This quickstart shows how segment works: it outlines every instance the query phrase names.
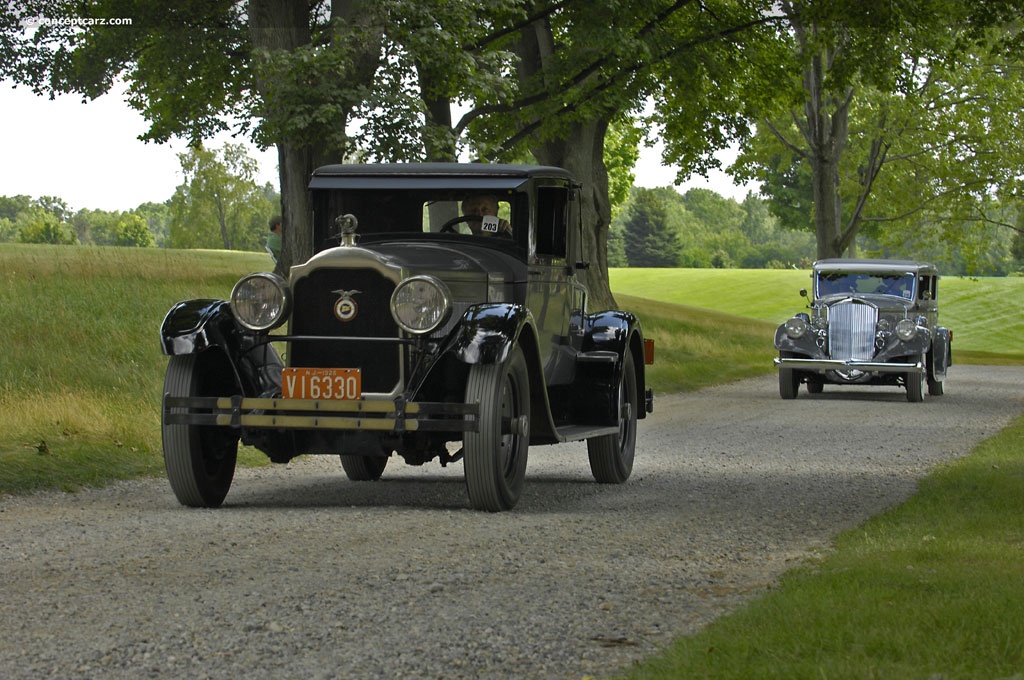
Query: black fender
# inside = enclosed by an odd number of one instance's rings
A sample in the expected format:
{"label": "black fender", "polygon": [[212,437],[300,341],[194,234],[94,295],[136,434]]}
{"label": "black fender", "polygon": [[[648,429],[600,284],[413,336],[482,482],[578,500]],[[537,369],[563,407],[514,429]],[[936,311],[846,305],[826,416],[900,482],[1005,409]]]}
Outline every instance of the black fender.
{"label": "black fender", "polygon": [[517,343],[523,350],[530,378],[530,444],[549,444],[559,441],[539,356],[539,345],[532,313],[522,305],[507,303],[488,303],[471,307],[463,316],[458,333],[450,349],[451,354],[464,364],[485,364],[505,361]]}
{"label": "black fender", "polygon": [[502,303],[488,303],[473,306],[464,313],[457,336],[451,348],[452,353],[461,361],[467,364],[486,364],[503,362],[508,356],[527,324],[532,325],[532,314],[523,306],[518,304]]}
{"label": "black fender", "polygon": [[224,300],[206,299],[194,299],[180,302],[173,306],[165,316],[161,326],[162,349],[165,355],[179,355],[194,354],[213,347],[225,347],[227,336],[233,333],[235,326],[228,302]]}
{"label": "black fender", "polygon": [[935,328],[934,335],[928,357],[928,361],[929,371],[932,378],[940,381],[944,378],[948,368],[952,363],[952,353],[951,349],[952,335],[948,328],[940,327]]}
{"label": "black fender", "polygon": [[235,322],[228,301],[211,299],[194,299],[180,302],[173,306],[166,315],[161,326],[162,349],[165,355],[196,354],[213,350],[220,350],[231,365],[238,387],[245,396],[257,396],[279,392],[282,362],[275,349],[267,342],[265,337],[243,331]]}
{"label": "black fender", "polygon": [[[576,412],[581,415],[590,414],[583,421],[601,424],[618,422],[617,392],[611,387],[618,385],[621,378],[626,353],[631,353],[637,380],[637,404],[648,407],[638,409],[637,418],[645,418],[652,405],[646,396],[645,357],[642,329],[639,319],[632,313],[616,310],[587,314],[584,320],[584,336],[574,384],[576,393],[581,398]],[[607,360],[614,357],[614,361]]]}

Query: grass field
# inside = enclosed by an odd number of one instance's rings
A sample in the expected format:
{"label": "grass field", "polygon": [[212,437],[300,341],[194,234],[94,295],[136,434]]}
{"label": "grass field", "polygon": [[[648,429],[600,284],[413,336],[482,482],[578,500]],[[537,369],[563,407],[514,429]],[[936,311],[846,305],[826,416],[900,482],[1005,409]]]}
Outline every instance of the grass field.
{"label": "grass field", "polygon": [[[1024,678],[1024,581],[1019,574],[1024,557],[1024,419],[1020,419],[968,456],[935,472],[911,501],[836,539],[836,549],[819,562],[796,569],[773,592],[637,667],[630,678]],[[0,244],[0,487],[0,493],[22,493],[45,488],[69,489],[125,477],[162,474],[158,407],[166,359],[159,350],[158,327],[168,308],[181,298],[226,296],[239,276],[269,265],[261,254],[8,245]],[[649,375],[656,392],[682,391],[772,371],[774,326],[804,305],[796,291],[807,284],[806,272],[722,270],[613,270],[611,283],[621,305],[640,314],[647,335],[657,340],[657,360]],[[955,330],[954,350],[995,363],[1020,363],[1024,279],[949,279],[942,281],[942,321]],[[265,457],[251,451],[242,455],[246,464],[259,464]]]}

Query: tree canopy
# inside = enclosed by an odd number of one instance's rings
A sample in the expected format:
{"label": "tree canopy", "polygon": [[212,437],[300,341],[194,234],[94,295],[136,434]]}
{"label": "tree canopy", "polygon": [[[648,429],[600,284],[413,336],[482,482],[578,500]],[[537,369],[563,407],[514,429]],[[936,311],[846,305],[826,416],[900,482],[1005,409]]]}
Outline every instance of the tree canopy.
{"label": "tree canopy", "polygon": [[[713,152],[735,142],[745,146],[737,169],[764,182],[779,217],[789,226],[815,225],[819,256],[843,253],[862,230],[875,237],[879,226],[925,209],[911,204],[911,190],[930,201],[932,214],[1005,221],[1009,214],[986,207],[1016,199],[1016,180],[1005,169],[1019,166],[1015,113],[1021,109],[1012,58],[1020,43],[1003,28],[1022,17],[1011,0],[630,0],[187,0],[171,3],[154,0],[25,0],[0,10],[0,72],[43,93],[73,92],[95,98],[120,78],[128,84],[129,101],[151,122],[145,138],[157,141],[184,136],[195,145],[228,126],[278,150],[282,208],[286,229],[282,269],[312,253],[308,230],[287,226],[307,224],[311,209],[305,186],[315,165],[349,159],[388,160],[532,160],[567,168],[586,186],[581,207],[588,228],[585,254],[592,262],[587,281],[598,305],[611,300],[605,274],[613,198],[626,195],[616,173],[629,177],[623,142],[655,123],[669,159],[689,175],[718,165]],[[92,25],[86,30],[69,19],[131,17],[130,25]],[[649,101],[656,107],[646,124],[634,124]]]}

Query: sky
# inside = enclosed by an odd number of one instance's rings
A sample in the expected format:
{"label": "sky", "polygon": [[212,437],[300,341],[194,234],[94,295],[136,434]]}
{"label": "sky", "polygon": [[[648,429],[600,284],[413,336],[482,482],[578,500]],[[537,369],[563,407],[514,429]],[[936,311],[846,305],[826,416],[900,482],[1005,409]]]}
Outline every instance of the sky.
{"label": "sky", "polygon": [[[0,143],[7,156],[0,165],[0,196],[27,195],[31,197],[55,196],[64,200],[73,212],[83,208],[116,211],[130,210],[145,202],[162,202],[170,198],[183,178],[177,154],[187,149],[184,140],[176,140],[166,144],[144,143],[137,138],[149,128],[143,117],[128,106],[121,93],[111,93],[84,104],[78,95],[67,95],[51,100],[24,87],[11,88],[11,82],[0,82]],[[643,148],[634,172],[637,186],[656,187],[673,185],[677,169],[662,164],[659,148]],[[249,144],[249,154],[260,162],[259,183],[269,182],[277,187],[277,155],[274,149],[262,151],[243,138],[233,138],[227,133],[205,143],[208,148],[218,148],[227,142]],[[708,180],[696,176],[679,188],[702,187],[742,201],[749,188],[735,185],[726,174],[715,171]]]}

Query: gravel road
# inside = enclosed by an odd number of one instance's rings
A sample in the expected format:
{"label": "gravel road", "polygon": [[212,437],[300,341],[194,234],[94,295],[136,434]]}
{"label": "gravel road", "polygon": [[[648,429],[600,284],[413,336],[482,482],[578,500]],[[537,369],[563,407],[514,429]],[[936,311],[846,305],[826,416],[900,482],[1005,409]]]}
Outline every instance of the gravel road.
{"label": "gravel road", "polygon": [[133,481],[101,489],[0,499],[0,667],[7,678],[520,678],[607,677],[765,591],[785,569],[828,547],[832,536],[905,499],[932,465],[964,454],[1024,411],[1024,368],[954,366],[945,396],[910,405],[898,388],[827,388],[824,394],[788,402],[779,400],[774,376],[656,400],[656,413],[641,424],[635,473],[625,486],[600,486],[592,481],[583,445],[531,448],[526,491],[515,511],[496,515],[469,511],[460,466],[414,468],[394,461],[379,483],[348,483],[336,458],[321,457],[239,474],[222,510],[188,510],[177,505],[164,479]]}

